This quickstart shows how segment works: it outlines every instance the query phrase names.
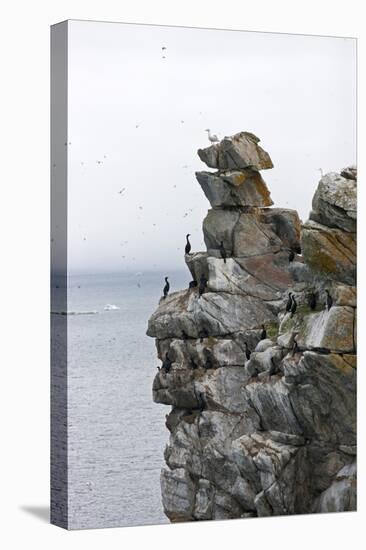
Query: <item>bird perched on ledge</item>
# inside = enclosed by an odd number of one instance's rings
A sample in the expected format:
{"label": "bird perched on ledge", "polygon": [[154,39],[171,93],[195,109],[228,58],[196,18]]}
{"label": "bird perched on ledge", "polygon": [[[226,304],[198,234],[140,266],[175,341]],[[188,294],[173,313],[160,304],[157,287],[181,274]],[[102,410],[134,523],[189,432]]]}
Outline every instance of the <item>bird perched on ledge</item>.
{"label": "bird perched on ledge", "polygon": [[215,143],[219,142],[219,139],[216,134],[211,134],[211,130],[209,129],[204,130],[208,133],[208,138],[211,143]]}
{"label": "bird perched on ledge", "polygon": [[224,259],[224,263],[226,263],[226,258],[227,256],[225,248],[223,244],[223,240],[222,242],[221,240],[219,250],[222,258]]}
{"label": "bird perched on ledge", "polygon": [[290,309],[291,313],[291,317],[294,317],[292,316],[296,313],[297,307],[297,303],[294,295],[292,295],[292,304]]}
{"label": "bird perched on ledge", "polygon": [[328,290],[326,288],[326,292],[325,290],[327,296],[326,297],[326,307],[328,311],[329,311],[333,304],[333,300]]}
{"label": "bird perched on ledge", "polygon": [[186,237],[185,254],[190,254],[191,249],[191,245],[189,241],[190,234],[187,234]]}
{"label": "bird perched on ledge", "polygon": [[165,277],[165,281],[166,283],[163,289],[163,295],[164,299],[167,297],[170,289],[170,285],[168,281],[168,277]]}
{"label": "bird perched on ledge", "polygon": [[317,301],[316,294],[313,292],[308,295],[308,304],[311,310],[315,310],[316,309]]}
{"label": "bird perched on ledge", "polygon": [[248,346],[247,342],[243,343],[245,344],[245,355],[247,360],[250,360],[251,355],[251,351]]}
{"label": "bird perched on ledge", "polygon": [[262,324],[262,330],[260,336],[260,340],[263,340],[267,338],[267,334],[264,324]]}
{"label": "bird perched on ledge", "polygon": [[205,291],[208,281],[204,274],[202,274],[200,278],[199,289],[199,299],[201,296]]}
{"label": "bird perched on ledge", "polygon": [[288,299],[286,305],[286,312],[289,312],[291,308],[292,304],[292,292],[289,292],[288,297]]}

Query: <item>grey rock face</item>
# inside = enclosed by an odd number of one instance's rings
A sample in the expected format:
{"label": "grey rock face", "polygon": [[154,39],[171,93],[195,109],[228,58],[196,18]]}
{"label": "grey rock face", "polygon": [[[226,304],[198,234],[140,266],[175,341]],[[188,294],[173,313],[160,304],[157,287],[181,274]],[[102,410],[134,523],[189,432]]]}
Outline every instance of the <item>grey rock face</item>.
{"label": "grey rock face", "polygon": [[[209,281],[201,298],[196,288],[177,292],[161,300],[148,325],[148,335],[157,338],[158,357],[164,362],[153,382],[153,400],[172,407],[165,423],[171,435],[165,453],[166,468],[161,473],[161,487],[164,510],[171,522],[356,510],[356,319],[355,254],[356,236],[354,231],[357,170],[352,167],[345,169],[340,176],[333,173],[323,177],[314,197],[311,219],[302,228],[297,213],[292,210],[266,207],[261,178],[257,172],[248,172],[248,166],[257,170],[271,165],[268,155],[258,147],[258,139],[247,133],[242,133],[198,153],[209,166],[220,169],[218,173],[199,172],[196,176],[212,206],[204,220],[203,229],[207,251],[186,255],[185,260],[194,280],[203,274]],[[295,297],[298,306],[294,312],[285,310],[290,290]],[[333,300],[331,308],[325,307],[327,289]],[[310,308],[309,295],[317,296],[315,306]],[[289,249],[295,253],[294,261],[289,263]],[[221,255],[221,240],[226,251],[225,261]]]}
{"label": "grey rock face", "polygon": [[259,170],[272,168],[273,164],[268,153],[261,148],[258,144],[260,140],[254,134],[247,132],[241,132],[230,137],[226,137],[218,144],[213,145],[207,148],[198,150],[198,155],[203,162],[211,168],[216,168],[222,170],[227,170],[244,169],[249,168]]}
{"label": "grey rock face", "polygon": [[313,210],[311,213],[310,218],[315,221],[329,227],[336,227],[349,232],[356,232],[357,189],[357,170],[352,180],[336,173],[329,173],[322,177],[320,181],[312,203]]}

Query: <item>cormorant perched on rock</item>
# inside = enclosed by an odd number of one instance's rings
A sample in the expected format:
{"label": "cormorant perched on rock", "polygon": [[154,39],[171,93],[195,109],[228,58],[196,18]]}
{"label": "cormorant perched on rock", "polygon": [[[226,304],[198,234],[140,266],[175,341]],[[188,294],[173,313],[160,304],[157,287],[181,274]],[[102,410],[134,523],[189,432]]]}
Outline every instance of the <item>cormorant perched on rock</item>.
{"label": "cormorant perched on rock", "polygon": [[208,281],[204,274],[202,274],[200,278],[199,289],[199,299],[201,296],[205,291],[205,289],[207,285]]}
{"label": "cormorant perched on rock", "polygon": [[170,289],[170,285],[168,281],[168,277],[165,277],[165,281],[166,283],[163,289],[163,294],[165,299],[167,297]]}
{"label": "cormorant perched on rock", "polygon": [[204,328],[200,330],[199,335],[200,339],[200,343],[202,343],[204,338],[208,337],[209,335],[208,331],[206,331],[208,330]]}
{"label": "cormorant perched on rock", "polygon": [[292,294],[293,293],[289,292],[288,299],[286,306],[286,312],[289,312],[291,308],[292,304]]}
{"label": "cormorant perched on rock", "polygon": [[278,373],[279,372],[279,368],[276,364],[272,356],[270,360],[271,362],[270,368],[268,373],[270,378],[273,375]]}
{"label": "cormorant perched on rock", "polygon": [[198,366],[194,360],[195,359],[191,358],[190,361],[189,365],[192,370],[196,370],[198,367]]}
{"label": "cormorant perched on rock", "polygon": [[188,340],[189,338],[189,337],[185,331],[183,329],[182,331],[182,339],[184,340]]}
{"label": "cormorant perched on rock", "polygon": [[215,368],[212,360],[212,356],[208,349],[204,349],[204,353],[205,361],[204,367],[206,370]]}
{"label": "cormorant perched on rock", "polygon": [[289,262],[293,262],[295,258],[295,252],[291,249],[289,253],[289,254],[288,258]]}
{"label": "cormorant perched on rock", "polygon": [[333,304],[333,299],[330,294],[328,290],[326,289],[325,291],[327,295],[326,298],[326,306],[328,311],[329,311]]}
{"label": "cormorant perched on rock", "polygon": [[187,234],[186,237],[186,242],[187,240],[185,247],[185,254],[190,254],[191,249],[191,245],[189,241],[190,234]]}
{"label": "cormorant perched on rock", "polygon": [[222,242],[221,240],[219,250],[222,258],[224,259],[224,263],[226,263],[226,258],[227,256],[225,248],[223,244],[223,240]]}
{"label": "cormorant perched on rock", "polygon": [[197,397],[198,405],[201,412],[205,409],[205,403],[204,394],[202,392],[198,392]]}
{"label": "cormorant perched on rock", "polygon": [[308,295],[308,304],[311,310],[315,310],[316,309],[317,301],[316,294],[313,292]]}
{"label": "cormorant perched on rock", "polygon": [[243,343],[245,344],[245,351],[246,359],[249,360],[251,356],[251,351],[248,346],[247,342]]}
{"label": "cormorant perched on rock", "polygon": [[262,324],[262,330],[260,336],[260,340],[263,340],[267,338],[267,334],[264,324]]}
{"label": "cormorant perched on rock", "polygon": [[294,340],[294,342],[292,350],[292,356],[296,355],[295,354],[295,353],[299,353],[300,352],[300,348],[299,348],[296,340]]}
{"label": "cormorant perched on rock", "polygon": [[294,295],[292,295],[292,304],[290,309],[291,313],[291,317],[296,313],[297,305],[297,303]]}
{"label": "cormorant perched on rock", "polygon": [[167,352],[164,359],[162,366],[162,367],[167,373],[169,372],[171,368],[172,362],[169,357],[169,353]]}
{"label": "cormorant perched on rock", "polygon": [[189,286],[190,290],[192,288],[194,288],[198,286],[198,284],[196,280],[192,280],[193,281],[190,281]]}

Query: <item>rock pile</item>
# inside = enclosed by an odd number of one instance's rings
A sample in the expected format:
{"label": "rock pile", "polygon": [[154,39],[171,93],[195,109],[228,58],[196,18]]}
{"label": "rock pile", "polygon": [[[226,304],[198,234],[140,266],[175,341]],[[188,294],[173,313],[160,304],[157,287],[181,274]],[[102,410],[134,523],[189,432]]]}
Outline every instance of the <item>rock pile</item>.
{"label": "rock pile", "polygon": [[[194,280],[199,281],[202,275],[209,281],[201,298],[197,288],[182,290],[163,299],[149,321],[147,334],[156,338],[158,356],[172,366],[160,369],[153,383],[153,400],[172,406],[166,422],[171,435],[165,454],[167,468],[162,470],[161,485],[164,510],[171,521],[218,519],[331,511],[354,510],[356,506],[356,430],[355,279],[356,169],[352,167],[323,177],[314,196],[310,219],[302,228],[296,211],[270,207],[272,203],[268,189],[258,170],[272,167],[270,156],[258,146],[259,139],[246,131],[197,152],[201,159],[217,172],[197,172],[196,177],[212,207],[202,224],[207,251],[186,255],[185,260]],[[285,312],[289,291],[293,293],[297,305],[296,312]],[[327,290],[332,301],[329,311],[325,306]],[[224,247],[226,259],[222,257],[220,245]]]}

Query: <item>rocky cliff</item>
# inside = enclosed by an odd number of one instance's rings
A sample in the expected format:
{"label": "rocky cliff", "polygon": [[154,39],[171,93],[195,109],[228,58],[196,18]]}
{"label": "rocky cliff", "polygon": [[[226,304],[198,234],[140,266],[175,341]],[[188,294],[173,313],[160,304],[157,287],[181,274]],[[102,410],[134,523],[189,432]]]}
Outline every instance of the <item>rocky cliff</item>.
{"label": "rocky cliff", "polygon": [[207,252],[187,253],[185,260],[194,280],[201,286],[182,290],[161,299],[158,308],[149,321],[147,334],[156,338],[158,356],[164,362],[153,383],[153,397],[156,402],[172,406],[165,422],[171,436],[165,452],[166,467],[161,474],[161,486],[164,511],[171,521],[202,520],[350,510],[356,510],[356,354],[355,330],[356,316],[356,195],[357,173],[354,167],[322,177],[314,196],[309,220],[302,226],[297,211],[272,207],[271,195],[259,171],[273,166],[269,155],[258,144],[259,138],[247,132],[242,132],[198,152],[200,159],[217,172],[197,172],[196,177],[212,207],[202,224]]}

